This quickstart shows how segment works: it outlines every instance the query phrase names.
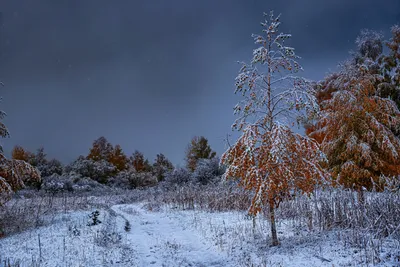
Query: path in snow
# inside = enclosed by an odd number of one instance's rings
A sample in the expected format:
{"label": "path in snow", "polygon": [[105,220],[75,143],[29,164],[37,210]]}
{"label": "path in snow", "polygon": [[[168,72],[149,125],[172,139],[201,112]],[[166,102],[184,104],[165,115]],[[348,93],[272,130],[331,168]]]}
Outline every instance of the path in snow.
{"label": "path in snow", "polygon": [[118,205],[111,207],[115,212],[129,221],[131,225],[131,229],[127,236],[127,242],[137,253],[136,258],[139,266],[232,266],[224,252],[219,252],[217,247],[202,237],[198,231],[190,227],[188,219],[183,217],[173,218],[170,216],[178,216],[169,214],[166,212],[155,212],[149,211],[143,208],[143,204],[131,204],[127,205]]}

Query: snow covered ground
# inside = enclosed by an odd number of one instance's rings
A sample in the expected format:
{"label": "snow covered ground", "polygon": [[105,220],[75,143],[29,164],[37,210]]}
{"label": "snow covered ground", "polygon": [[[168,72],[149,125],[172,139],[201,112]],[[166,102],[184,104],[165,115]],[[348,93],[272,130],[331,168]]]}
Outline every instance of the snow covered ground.
{"label": "snow covered ground", "polygon": [[[94,226],[87,226],[93,220],[89,218],[91,211],[82,211],[62,213],[44,222],[44,226],[30,231],[0,239],[0,257],[2,263],[6,259],[24,266],[223,266],[363,266],[363,251],[346,246],[345,242],[340,242],[333,231],[324,235],[315,233],[311,234],[288,221],[278,224],[278,232],[282,243],[280,247],[269,247],[269,225],[265,219],[257,219],[255,229],[251,218],[247,218],[243,212],[227,212],[211,213],[203,211],[184,211],[164,206],[152,205],[148,203],[114,205],[109,209],[101,209],[99,219],[101,223]],[[381,263],[380,266],[395,266],[395,263],[387,264]]]}

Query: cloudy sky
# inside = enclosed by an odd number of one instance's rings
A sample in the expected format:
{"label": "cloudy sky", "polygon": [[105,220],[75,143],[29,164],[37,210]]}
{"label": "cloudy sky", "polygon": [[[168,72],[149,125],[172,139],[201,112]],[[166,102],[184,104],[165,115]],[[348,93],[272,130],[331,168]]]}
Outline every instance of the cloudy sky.
{"label": "cloudy sky", "polygon": [[86,155],[94,139],[104,135],[112,144],[120,144],[129,155],[137,148],[152,160],[157,153],[163,153],[176,164],[182,164],[185,147],[194,135],[205,135],[219,155],[225,149],[224,139],[234,119],[232,112],[238,98],[233,95],[234,79],[239,67],[235,61],[249,61],[254,46],[250,34],[259,32],[263,12],[274,9],[276,13],[282,13],[282,30],[293,34],[291,43],[301,57],[305,77],[318,80],[348,56],[348,51],[354,48],[354,40],[361,29],[368,28],[383,31],[388,38],[390,26],[400,22],[400,0],[392,0],[195,0],[1,0],[2,26],[0,30],[0,79],[5,85],[0,92],[3,100],[0,107],[9,114],[5,121],[12,136],[1,141],[7,154],[16,143],[33,151],[43,145],[50,157],[55,157],[67,163],[81,154]]}

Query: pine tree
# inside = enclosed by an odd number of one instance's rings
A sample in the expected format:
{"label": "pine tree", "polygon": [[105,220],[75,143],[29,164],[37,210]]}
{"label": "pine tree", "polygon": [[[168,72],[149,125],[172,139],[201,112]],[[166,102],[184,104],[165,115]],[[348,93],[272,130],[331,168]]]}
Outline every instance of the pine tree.
{"label": "pine tree", "polygon": [[278,241],[275,220],[275,209],[283,199],[296,193],[311,193],[325,175],[320,163],[324,159],[323,154],[319,151],[317,143],[310,139],[293,132],[290,126],[296,121],[301,122],[304,116],[316,113],[317,105],[313,92],[307,81],[294,75],[302,69],[298,62],[293,48],[284,44],[292,36],[279,32],[280,16],[275,17],[272,11],[262,24],[262,35],[253,35],[256,44],[260,46],[253,51],[253,58],[251,64],[244,63],[236,80],[236,88],[235,93],[240,93],[244,99],[235,106],[235,113],[240,116],[234,123],[233,128],[243,132],[239,138],[222,156],[221,163],[227,166],[225,177],[239,179],[241,185],[254,193],[249,212],[255,216],[266,204],[269,210],[271,225],[272,245],[278,245]]}
{"label": "pine tree", "polygon": [[194,137],[193,137],[186,150],[186,165],[188,169],[192,172],[196,169],[196,166],[199,159],[210,159],[216,156],[216,152],[213,151],[208,143],[208,141],[205,137],[201,136],[200,137],[196,136]]}

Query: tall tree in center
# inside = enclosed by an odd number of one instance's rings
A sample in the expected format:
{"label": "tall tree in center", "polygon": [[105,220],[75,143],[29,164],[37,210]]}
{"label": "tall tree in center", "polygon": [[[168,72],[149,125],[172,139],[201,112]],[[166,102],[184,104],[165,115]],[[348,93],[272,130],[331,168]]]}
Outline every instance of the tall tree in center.
{"label": "tall tree in center", "polygon": [[291,128],[297,120],[299,124],[305,116],[315,114],[318,106],[316,102],[312,88],[306,80],[294,75],[303,68],[298,64],[294,48],[284,45],[291,35],[279,32],[280,16],[276,16],[271,12],[262,23],[262,35],[253,35],[255,42],[259,47],[254,50],[251,64],[244,63],[236,79],[236,88],[235,93],[240,93],[244,98],[235,107],[235,113],[239,116],[233,125],[234,129],[241,131],[241,136],[222,156],[221,162],[227,166],[225,176],[239,179],[242,185],[253,192],[253,199],[249,210],[250,214],[256,214],[266,205],[269,210],[271,225],[272,245],[278,245],[278,241],[275,223],[275,209],[284,198],[295,193],[310,193],[325,174],[320,165],[324,158],[317,145],[313,140],[295,133]]}

